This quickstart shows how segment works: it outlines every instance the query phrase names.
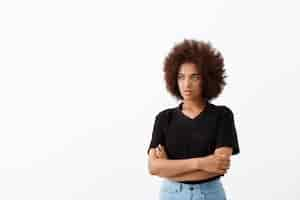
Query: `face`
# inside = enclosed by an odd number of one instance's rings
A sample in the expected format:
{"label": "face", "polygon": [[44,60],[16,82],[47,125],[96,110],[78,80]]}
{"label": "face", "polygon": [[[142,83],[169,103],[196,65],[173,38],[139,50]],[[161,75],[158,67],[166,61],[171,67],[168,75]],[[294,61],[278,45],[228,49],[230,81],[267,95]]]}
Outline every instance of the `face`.
{"label": "face", "polygon": [[177,82],[180,92],[181,96],[186,100],[200,100],[202,91],[201,87],[202,83],[202,79],[201,75],[198,70],[196,65],[193,63],[184,63],[180,66],[179,71],[177,77]]}

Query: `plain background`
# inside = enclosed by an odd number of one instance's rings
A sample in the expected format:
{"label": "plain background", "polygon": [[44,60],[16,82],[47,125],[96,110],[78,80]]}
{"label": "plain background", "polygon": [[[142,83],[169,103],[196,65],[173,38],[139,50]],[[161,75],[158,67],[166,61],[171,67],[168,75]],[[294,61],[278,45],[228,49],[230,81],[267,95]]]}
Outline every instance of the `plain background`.
{"label": "plain background", "polygon": [[162,68],[163,60],[173,45],[185,38],[208,41],[223,54],[228,79],[223,93],[211,103],[230,106],[234,114],[241,152],[232,158],[231,170],[222,180],[229,199],[266,199],[275,200],[284,199],[295,200],[300,198],[299,186],[300,182],[299,161],[299,92],[299,54],[300,50],[299,5],[298,1],[166,1],[31,1],[10,1],[0,2],[0,199],[11,200],[27,199],[34,200],[54,200],[137,199],[150,200],[157,199],[160,178],[148,175],[147,166],[147,149],[150,141],[155,115],[164,108],[177,106],[179,102],[169,95],[165,88]]}

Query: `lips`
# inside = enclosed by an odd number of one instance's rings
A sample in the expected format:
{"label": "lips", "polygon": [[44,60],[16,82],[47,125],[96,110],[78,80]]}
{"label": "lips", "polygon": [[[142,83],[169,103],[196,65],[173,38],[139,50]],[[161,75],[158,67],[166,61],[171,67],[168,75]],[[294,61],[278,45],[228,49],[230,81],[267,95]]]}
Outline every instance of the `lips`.
{"label": "lips", "polygon": [[185,90],[184,93],[184,95],[191,95],[192,93],[193,92],[189,90]]}

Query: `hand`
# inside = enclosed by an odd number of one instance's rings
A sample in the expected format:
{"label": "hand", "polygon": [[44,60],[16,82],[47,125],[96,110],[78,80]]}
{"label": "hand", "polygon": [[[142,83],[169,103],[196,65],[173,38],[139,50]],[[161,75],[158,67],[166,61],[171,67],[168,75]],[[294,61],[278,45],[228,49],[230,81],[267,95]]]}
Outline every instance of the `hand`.
{"label": "hand", "polygon": [[155,148],[155,153],[157,158],[164,159],[168,159],[166,152],[164,148],[165,147],[159,144],[158,147]]}
{"label": "hand", "polygon": [[207,156],[204,161],[204,166],[203,170],[208,171],[206,172],[211,172],[221,174],[225,174],[229,168],[230,166],[230,160],[226,155],[220,154],[213,154],[208,156]]}
{"label": "hand", "polygon": [[156,155],[156,149],[155,148],[151,148],[149,152],[149,156],[150,160],[158,159],[158,157]]}

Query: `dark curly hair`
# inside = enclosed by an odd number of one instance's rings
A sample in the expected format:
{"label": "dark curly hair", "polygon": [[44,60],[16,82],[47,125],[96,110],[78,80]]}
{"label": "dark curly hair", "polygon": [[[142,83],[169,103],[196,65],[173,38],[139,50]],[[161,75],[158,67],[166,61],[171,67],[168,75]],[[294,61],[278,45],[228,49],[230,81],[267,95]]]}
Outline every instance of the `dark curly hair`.
{"label": "dark curly hair", "polygon": [[212,46],[210,42],[199,41],[191,39],[184,39],[183,41],[175,45],[166,57],[164,61],[164,66],[163,68],[167,91],[178,100],[183,99],[180,93],[177,82],[177,77],[179,69],[182,64],[187,62],[195,64],[198,68],[199,72],[201,72],[203,78],[202,81],[202,97],[209,101],[219,96],[223,89],[226,84],[225,79],[227,76],[223,73],[225,73],[223,58],[220,52],[214,48]]}

